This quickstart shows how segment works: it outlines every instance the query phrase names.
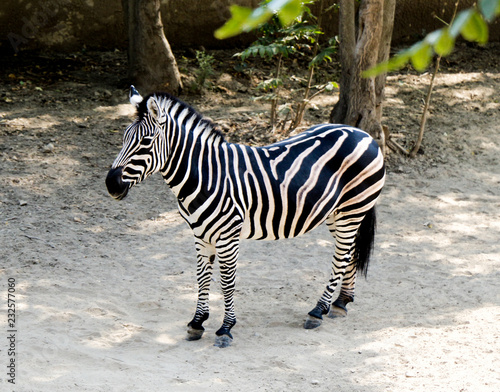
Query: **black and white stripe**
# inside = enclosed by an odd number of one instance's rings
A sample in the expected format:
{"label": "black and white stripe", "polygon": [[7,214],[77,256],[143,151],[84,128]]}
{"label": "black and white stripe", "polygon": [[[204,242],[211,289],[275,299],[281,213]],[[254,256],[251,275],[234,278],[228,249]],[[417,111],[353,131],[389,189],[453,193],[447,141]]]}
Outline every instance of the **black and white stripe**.
{"label": "black and white stripe", "polygon": [[[217,331],[217,345],[226,346],[232,338],[230,331],[236,322],[233,299],[236,265],[239,253],[239,241],[243,238],[265,240],[294,237],[308,232],[325,221],[336,241],[330,280],[316,307],[310,312],[305,328],[313,328],[320,324],[322,317],[331,308],[336,312],[343,312],[347,303],[353,300],[356,271],[367,267],[375,220],[374,207],[383,186],[385,174],[383,156],[377,144],[367,133],[349,126],[327,124],[319,125],[283,141],[264,147],[251,147],[227,142],[211,123],[186,104],[167,94],[153,94],[143,99],[132,87],[130,100],[138,106],[138,119],[125,131],[123,147],[110,170],[106,182],[111,195],[118,199],[125,197],[129,188],[156,172],[160,172],[177,197],[180,212],[194,233],[197,251],[199,296],[195,316],[189,324],[189,338],[199,339],[203,332],[202,324],[208,317],[208,297],[213,264],[216,256],[220,264],[221,282],[225,304],[225,314],[222,327]],[[338,298],[331,307],[334,291],[340,282],[342,287]]]}

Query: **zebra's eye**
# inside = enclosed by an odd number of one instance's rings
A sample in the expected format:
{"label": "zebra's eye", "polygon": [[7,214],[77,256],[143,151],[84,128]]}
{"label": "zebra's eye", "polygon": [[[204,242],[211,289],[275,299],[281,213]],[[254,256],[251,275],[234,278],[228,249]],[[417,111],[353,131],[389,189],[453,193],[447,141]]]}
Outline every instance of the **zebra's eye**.
{"label": "zebra's eye", "polygon": [[154,136],[144,136],[141,140],[141,144],[144,145],[150,145],[152,144],[154,140]]}

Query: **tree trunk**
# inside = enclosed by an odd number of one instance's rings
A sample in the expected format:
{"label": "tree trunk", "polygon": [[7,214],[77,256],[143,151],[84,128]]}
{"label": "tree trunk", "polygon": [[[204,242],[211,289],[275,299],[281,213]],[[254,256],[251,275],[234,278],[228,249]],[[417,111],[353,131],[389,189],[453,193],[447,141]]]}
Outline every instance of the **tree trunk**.
{"label": "tree trunk", "polygon": [[334,107],[330,116],[330,121],[334,123],[342,123],[358,127],[366,131],[379,141],[381,147],[385,148],[385,137],[381,122],[386,75],[381,75],[375,78],[362,78],[361,73],[389,57],[390,43],[394,21],[395,0],[362,0],[356,13],[355,2],[351,0],[340,0],[340,23],[339,27],[340,43],[340,58],[342,70],[340,81],[340,94],[338,103]]}
{"label": "tree trunk", "polygon": [[164,33],[160,10],[160,0],[122,0],[125,22],[128,29],[128,58],[129,62],[128,73],[129,78],[143,94],[155,91],[165,91],[177,95],[182,91],[182,84],[176,61]]}

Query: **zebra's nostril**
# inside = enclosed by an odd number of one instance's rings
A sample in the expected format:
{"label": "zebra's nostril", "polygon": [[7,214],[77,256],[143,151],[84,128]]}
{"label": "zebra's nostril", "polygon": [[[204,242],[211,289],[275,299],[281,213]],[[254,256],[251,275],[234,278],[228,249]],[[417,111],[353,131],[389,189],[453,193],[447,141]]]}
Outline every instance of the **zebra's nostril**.
{"label": "zebra's nostril", "polygon": [[129,184],[123,182],[122,177],[123,167],[119,167],[110,170],[106,178],[106,184],[109,194],[114,198],[118,200],[122,199],[128,194]]}

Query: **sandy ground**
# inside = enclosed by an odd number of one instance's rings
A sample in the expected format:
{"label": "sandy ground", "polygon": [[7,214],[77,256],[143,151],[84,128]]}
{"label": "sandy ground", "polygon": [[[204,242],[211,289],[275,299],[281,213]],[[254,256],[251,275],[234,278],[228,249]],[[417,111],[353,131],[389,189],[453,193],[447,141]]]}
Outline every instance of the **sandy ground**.
{"label": "sandy ground", "polygon": [[[103,180],[121,145],[121,132],[134,116],[123,89],[118,89],[106,65],[96,68],[91,60],[77,68],[71,60],[17,59],[15,63],[3,64],[0,88],[0,315],[0,391],[353,391],[366,392],[413,391],[500,392],[500,101],[499,46],[489,50],[470,48],[465,57],[449,60],[439,74],[423,151],[414,161],[394,154],[390,155],[387,183],[378,208],[379,227],[374,257],[367,280],[359,279],[356,298],[346,318],[325,321],[319,329],[307,331],[301,328],[307,312],[316,304],[328,277],[334,242],[324,227],[298,239],[275,242],[243,242],[235,297],[238,318],[233,346],[222,350],[213,346],[214,333],[222,321],[222,299],[217,283],[213,283],[210,318],[202,341],[186,342],[186,325],[193,315],[196,300],[195,257],[192,235],[176,211],[175,199],[160,177],[154,177],[132,191],[122,203],[109,198]],[[407,71],[389,78],[386,123],[402,145],[414,140],[429,75],[419,76]],[[226,121],[230,107],[241,107],[246,98],[224,96],[192,98],[193,103],[217,121]],[[15,281],[15,385],[7,383],[10,345],[7,307],[8,281]],[[332,100],[318,98],[316,116],[325,115]],[[100,63],[117,65],[111,54]],[[242,122],[236,109],[233,123]]]}

